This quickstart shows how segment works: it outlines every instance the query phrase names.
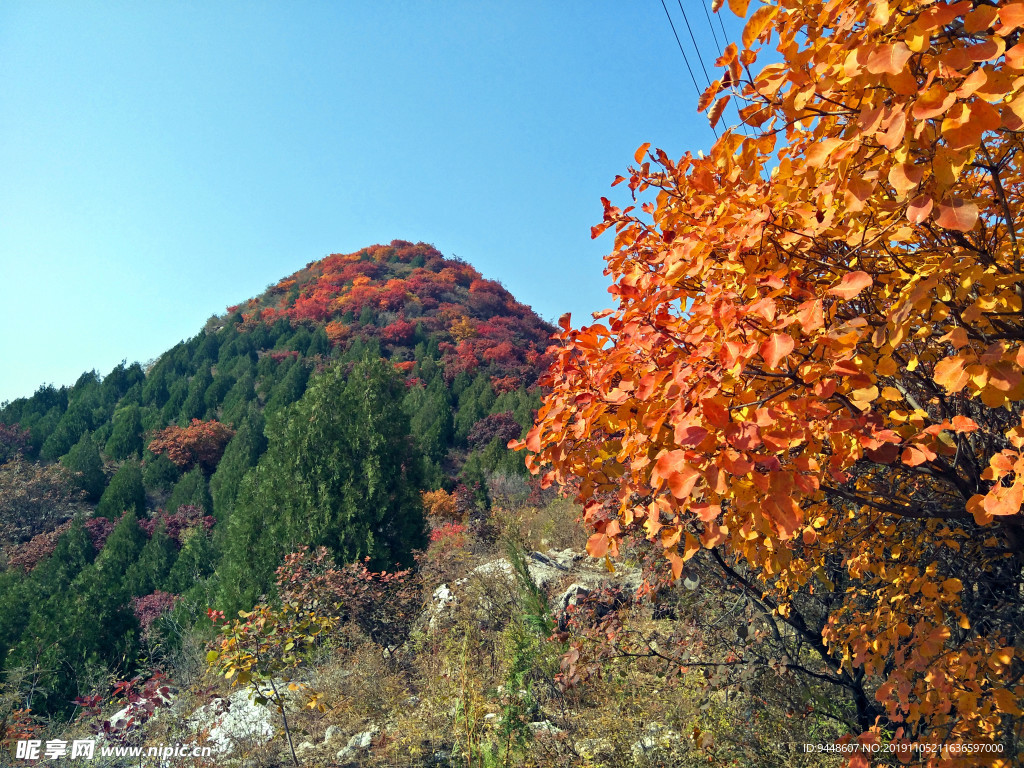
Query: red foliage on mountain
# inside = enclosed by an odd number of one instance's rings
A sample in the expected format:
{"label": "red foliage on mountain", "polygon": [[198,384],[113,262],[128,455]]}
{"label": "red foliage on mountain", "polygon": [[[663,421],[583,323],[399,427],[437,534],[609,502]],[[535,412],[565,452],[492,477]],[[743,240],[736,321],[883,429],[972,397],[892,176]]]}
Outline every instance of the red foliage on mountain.
{"label": "red foliage on mountain", "polygon": [[351,254],[334,254],[310,264],[247,304],[240,328],[244,330],[258,323],[271,323],[285,317],[294,325],[324,325],[330,342],[341,347],[358,338],[377,338],[385,348],[412,346],[418,324],[427,336],[439,342],[446,377],[453,378],[461,372],[474,373],[481,368],[504,386],[532,386],[547,363],[545,354],[553,328],[517,300],[498,282],[484,278],[471,266],[456,259],[447,259],[430,245],[397,240],[388,245],[376,245]]}
{"label": "red foliage on mountain", "polygon": [[290,359],[295,359],[299,357],[299,352],[295,350],[274,350],[266,353],[267,357],[276,362],[281,362]]}
{"label": "red foliage on mountain", "polygon": [[37,565],[52,554],[56,548],[58,540],[73,525],[70,520],[52,530],[38,534],[25,543],[18,546],[11,550],[8,555],[8,567],[26,572],[33,570]]}
{"label": "red foliage on mountain", "polygon": [[143,632],[143,637],[148,637],[150,633],[150,627],[159,617],[173,608],[175,603],[181,597],[157,589],[151,594],[141,597],[132,598],[131,602],[133,611]]}
{"label": "red foliage on mountain", "polygon": [[469,432],[467,442],[475,448],[483,448],[498,437],[503,445],[510,440],[518,439],[522,431],[522,427],[515,419],[511,412],[502,412],[488,415],[476,422]]}
{"label": "red foliage on mountain", "polygon": [[193,419],[188,427],[171,426],[157,432],[148,447],[153,454],[165,453],[172,462],[180,468],[187,469],[198,465],[208,472],[212,472],[235,431],[230,427],[215,420],[204,422],[198,419]]}
{"label": "red foliage on mountain", "polygon": [[14,457],[21,454],[28,443],[30,435],[29,430],[21,428],[18,424],[10,425],[0,423],[0,465]]}
{"label": "red foliage on mountain", "polygon": [[151,537],[158,524],[162,520],[168,535],[180,549],[182,542],[183,536],[187,531],[200,526],[206,531],[211,530],[216,521],[215,517],[206,514],[202,508],[191,505],[182,505],[174,512],[170,514],[160,509],[155,517],[139,520],[139,526],[147,535]]}
{"label": "red foliage on mountain", "polygon": [[96,552],[101,551],[107,539],[113,531],[115,526],[114,522],[104,517],[97,517],[86,520],[83,525],[87,533]]}

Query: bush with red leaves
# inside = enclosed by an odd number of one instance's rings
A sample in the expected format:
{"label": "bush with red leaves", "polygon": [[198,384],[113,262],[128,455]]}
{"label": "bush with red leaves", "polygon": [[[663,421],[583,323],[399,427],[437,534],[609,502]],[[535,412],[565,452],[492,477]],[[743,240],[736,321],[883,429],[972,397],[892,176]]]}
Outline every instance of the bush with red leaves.
{"label": "bush with red leaves", "polygon": [[168,535],[180,549],[183,534],[193,528],[200,526],[207,532],[211,530],[216,521],[215,517],[206,514],[202,508],[192,505],[182,505],[171,515],[161,510],[155,517],[139,520],[139,526],[150,538],[161,519],[164,523]]}
{"label": "bush with red leaves", "polygon": [[104,517],[97,517],[86,520],[83,525],[92,542],[93,547],[97,552],[101,551],[107,539],[115,527],[115,523]]}
{"label": "bush with red leaves", "polygon": [[164,453],[177,466],[182,469],[188,469],[198,464],[208,473],[214,470],[234,432],[230,427],[215,420],[204,422],[198,419],[193,419],[188,427],[171,426],[157,432],[148,447],[151,452],[158,455]]}
{"label": "bush with red leaves", "polygon": [[303,547],[287,556],[283,565],[278,569],[276,582],[281,600],[314,606],[320,616],[333,616],[357,626],[370,640],[391,651],[405,642],[421,604],[420,581],[411,570],[372,572],[361,562],[349,564],[339,569],[324,546],[313,551]]}
{"label": "bush with red leaves", "polygon": [[161,616],[171,610],[180,597],[157,589],[151,594],[141,597],[132,598],[132,608],[142,630],[143,637],[149,637],[151,625]]}
{"label": "bush with red leaves", "polygon": [[511,411],[489,415],[477,421],[471,429],[467,437],[468,444],[475,448],[482,448],[491,443],[495,438],[499,438],[503,447],[509,440],[518,439],[522,432],[522,427],[516,420]]}

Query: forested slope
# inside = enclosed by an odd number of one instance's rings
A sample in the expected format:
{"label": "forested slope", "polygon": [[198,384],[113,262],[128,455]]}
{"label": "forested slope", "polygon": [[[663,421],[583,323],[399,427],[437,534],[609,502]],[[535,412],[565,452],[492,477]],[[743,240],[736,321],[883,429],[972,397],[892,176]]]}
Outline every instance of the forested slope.
{"label": "forested slope", "polygon": [[209,322],[196,336],[173,347],[149,365],[121,364],[104,376],[88,371],[71,387],[48,386],[0,407],[0,665],[34,690],[33,711],[59,713],[110,675],[125,677],[139,670],[150,623],[163,615],[184,628],[204,619],[207,607],[246,608],[272,587],[273,573],[283,555],[301,545],[325,545],[343,562],[368,557],[378,567],[411,563],[411,552],[425,543],[422,491],[430,502],[470,513],[488,506],[486,477],[523,474],[522,461],[504,446],[525,432],[539,399],[535,388],[552,328],[495,282],[427,245],[396,241],[315,262]]}

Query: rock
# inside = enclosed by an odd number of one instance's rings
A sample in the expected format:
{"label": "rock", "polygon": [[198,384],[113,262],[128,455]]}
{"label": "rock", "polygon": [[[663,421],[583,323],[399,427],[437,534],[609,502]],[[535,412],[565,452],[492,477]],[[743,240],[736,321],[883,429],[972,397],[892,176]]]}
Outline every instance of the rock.
{"label": "rock", "polygon": [[[543,590],[549,590],[564,579],[571,578],[573,584],[560,595],[553,605],[556,611],[562,612],[586,593],[608,586],[618,588],[628,600],[638,589],[643,581],[640,569],[618,565],[614,572],[610,572],[602,561],[592,559],[571,549],[527,553],[525,558],[528,571],[535,584]],[[497,558],[476,568],[450,586],[444,583],[435,589],[425,619],[431,630],[436,628],[443,615],[465,596],[467,583],[474,579],[491,579],[498,577],[507,580],[510,589],[515,589],[515,572],[510,562],[503,558]],[[476,609],[484,618],[502,607],[493,603],[494,594],[489,593],[478,598]]]}
{"label": "rock", "polygon": [[529,727],[535,736],[546,735],[555,735],[563,733],[563,731],[554,725],[548,720],[530,723]]}
{"label": "rock", "polygon": [[[230,753],[236,750],[237,745],[250,741],[265,742],[273,738],[277,730],[275,723],[276,712],[272,708],[256,704],[250,697],[250,692],[247,688],[233,692],[226,700],[219,698],[200,708],[189,719],[189,725],[196,730],[208,729],[208,743],[214,748],[215,752]],[[283,681],[278,688],[287,687]]]}
{"label": "rock", "polygon": [[564,611],[570,606],[576,605],[582,598],[591,593],[591,590],[579,583],[572,583],[557,599],[554,606],[556,611],[560,612]]}
{"label": "rock", "polygon": [[315,748],[315,746],[312,742],[304,741],[295,747],[296,756],[300,755]]}
{"label": "rock", "polygon": [[373,738],[381,731],[377,726],[373,726],[369,729],[354,735],[349,739],[347,746],[337,753],[337,759],[340,761],[350,760],[355,758],[359,752],[369,750],[372,744]]}
{"label": "rock", "polygon": [[668,727],[657,723],[652,723],[644,730],[648,733],[632,745],[631,750],[634,761],[651,760],[661,752],[685,745],[681,738],[680,734]]}
{"label": "rock", "polygon": [[610,755],[614,753],[614,747],[608,739],[592,738],[577,740],[574,745],[578,754],[586,760],[593,761],[600,757]]}
{"label": "rock", "polygon": [[339,737],[342,733],[341,727],[334,725],[330,725],[326,730],[324,738],[324,743],[327,744]]}

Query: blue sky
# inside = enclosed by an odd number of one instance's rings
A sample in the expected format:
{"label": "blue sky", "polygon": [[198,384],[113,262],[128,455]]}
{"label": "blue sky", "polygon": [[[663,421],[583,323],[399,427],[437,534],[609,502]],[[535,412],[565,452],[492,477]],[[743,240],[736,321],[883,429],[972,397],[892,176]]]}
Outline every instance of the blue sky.
{"label": "blue sky", "polygon": [[[713,140],[660,1],[626,2],[93,2],[7,2],[0,4],[0,271],[6,291],[0,306],[0,401],[30,394],[42,383],[70,384],[86,369],[106,373],[122,359],[146,361],[199,330],[210,315],[253,295],[312,260],[395,238],[432,243],[444,253],[465,259],[551,321],[570,310],[576,323],[610,304],[601,258],[612,246],[610,234],[592,242],[589,228],[601,219],[601,195],[624,201],[609,183],[631,163],[635,148],[648,140],[673,156],[709,147]],[[698,1],[683,2],[708,68],[719,51]],[[704,78],[675,0],[670,9],[699,82]],[[734,40],[740,23],[725,10],[722,19]]]}

